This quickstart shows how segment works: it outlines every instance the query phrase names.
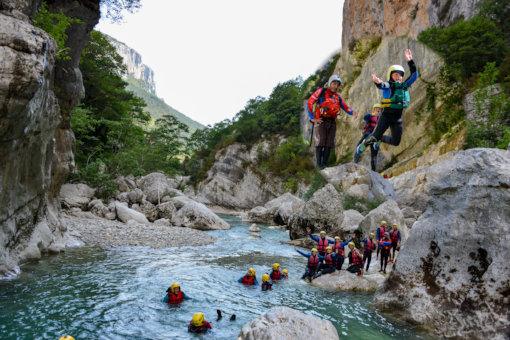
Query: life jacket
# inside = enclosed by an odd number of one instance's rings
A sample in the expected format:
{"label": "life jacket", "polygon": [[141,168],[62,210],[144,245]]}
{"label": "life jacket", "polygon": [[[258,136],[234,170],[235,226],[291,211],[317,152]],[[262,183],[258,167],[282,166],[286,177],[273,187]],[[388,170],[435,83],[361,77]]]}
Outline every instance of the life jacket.
{"label": "life jacket", "polygon": [[262,291],[272,290],[270,289],[272,289],[272,284],[268,282],[263,282],[261,286]]}
{"label": "life jacket", "polygon": [[326,236],[324,239],[323,239],[319,237],[319,239],[317,247],[318,252],[324,252],[326,251],[326,247],[329,245],[329,241]]}
{"label": "life jacket", "polygon": [[308,260],[308,267],[317,267],[319,264],[319,259],[318,255],[310,255],[309,259]]}
{"label": "life jacket", "polygon": [[391,239],[392,243],[397,243],[399,239],[400,234],[399,230],[393,230],[390,234]]}
{"label": "life jacket", "polygon": [[321,92],[318,99],[313,107],[314,113],[319,113],[323,117],[336,118],[341,108],[340,103],[340,97],[338,93],[330,91],[326,88],[322,88]]}
{"label": "life jacket", "polygon": [[344,256],[344,247],[342,246],[342,242],[337,242],[339,243],[335,243],[334,248],[335,253],[336,251],[337,256],[345,257]]}
{"label": "life jacket", "polygon": [[383,226],[379,226],[377,230],[378,241],[382,240],[386,231],[386,228]]}
{"label": "life jacket", "polygon": [[270,274],[270,278],[273,280],[280,280],[281,278],[281,272],[278,270],[273,270]]}
{"label": "life jacket", "polygon": [[372,133],[377,125],[379,118],[379,116],[370,114],[370,116],[366,122],[366,124],[363,131],[365,132],[363,133]]}
{"label": "life jacket", "polygon": [[326,254],[324,258],[324,261],[326,265],[332,265],[333,263],[333,258],[332,254]]}
{"label": "life jacket", "polygon": [[372,239],[367,239],[365,250],[365,251],[369,251],[372,252],[376,248],[375,244]]}
{"label": "life jacket", "polygon": [[399,109],[403,109],[408,107],[410,103],[410,96],[409,92],[408,87],[405,83],[392,82],[390,83],[391,93],[391,97],[382,100],[381,105],[385,108]]}
{"label": "life jacket", "polygon": [[169,292],[168,295],[168,303],[171,304],[180,304],[184,299],[184,294],[180,291],[176,294]]}
{"label": "life jacket", "polygon": [[249,285],[254,285],[255,283],[255,278],[254,276],[244,275],[242,279],[242,284]]}
{"label": "life jacket", "polygon": [[212,327],[209,322],[205,321],[204,322],[202,326],[197,326],[193,325],[190,321],[190,323],[188,327],[188,332],[195,333],[205,333],[207,330],[212,328]]}
{"label": "life jacket", "polygon": [[358,266],[362,265],[363,261],[361,256],[359,254],[357,250],[353,249],[351,252],[352,261],[351,264],[354,265]]}

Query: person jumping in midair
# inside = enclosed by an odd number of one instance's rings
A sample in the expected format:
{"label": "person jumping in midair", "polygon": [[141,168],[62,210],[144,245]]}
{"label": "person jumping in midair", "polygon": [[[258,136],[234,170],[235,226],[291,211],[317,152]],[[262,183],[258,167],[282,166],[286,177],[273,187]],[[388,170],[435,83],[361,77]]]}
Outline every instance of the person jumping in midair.
{"label": "person jumping in midair", "polygon": [[[403,110],[409,106],[410,102],[409,88],[417,79],[419,75],[415,64],[413,60],[411,49],[406,49],[404,53],[411,73],[409,77],[403,82],[403,78],[405,73],[404,68],[400,65],[393,65],[389,67],[387,74],[387,81],[385,82],[372,73],[372,79],[377,87],[382,91],[383,98],[381,104],[384,108],[374,132],[363,141],[356,149],[356,154],[360,155],[368,146],[380,141],[389,144],[396,146],[400,145],[401,137],[403,132],[402,119]],[[384,133],[389,127],[391,131],[391,136],[384,135]]]}

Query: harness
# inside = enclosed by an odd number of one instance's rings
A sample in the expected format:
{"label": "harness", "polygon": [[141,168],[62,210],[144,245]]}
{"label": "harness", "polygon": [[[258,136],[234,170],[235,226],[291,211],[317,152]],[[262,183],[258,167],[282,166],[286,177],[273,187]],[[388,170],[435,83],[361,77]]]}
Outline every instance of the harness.
{"label": "harness", "polygon": [[382,99],[381,104],[384,108],[401,109],[407,108],[410,103],[410,96],[408,86],[404,83],[391,82],[390,84],[391,94],[390,98]]}

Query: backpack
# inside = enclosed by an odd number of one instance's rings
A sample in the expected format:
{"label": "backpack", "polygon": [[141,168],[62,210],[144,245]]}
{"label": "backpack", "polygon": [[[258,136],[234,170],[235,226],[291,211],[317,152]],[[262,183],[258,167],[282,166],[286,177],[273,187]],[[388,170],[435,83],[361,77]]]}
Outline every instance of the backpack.
{"label": "backpack", "polygon": [[[315,109],[316,105],[320,105],[321,104],[325,101],[325,97],[327,90],[326,88],[322,87],[322,90],[317,101],[314,104],[313,108],[315,112]],[[308,116],[310,120],[314,119],[314,113],[309,111],[307,106],[306,105],[307,109]]]}

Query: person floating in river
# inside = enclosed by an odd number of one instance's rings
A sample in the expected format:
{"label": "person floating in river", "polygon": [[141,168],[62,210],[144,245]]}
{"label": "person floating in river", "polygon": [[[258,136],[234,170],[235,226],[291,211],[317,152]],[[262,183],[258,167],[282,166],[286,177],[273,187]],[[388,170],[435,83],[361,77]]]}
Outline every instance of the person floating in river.
{"label": "person floating in river", "polygon": [[377,247],[376,260],[379,256],[381,246],[379,245],[380,239],[381,241],[385,233],[388,230],[387,223],[385,220],[381,221],[379,227],[376,228],[376,239]]}
{"label": "person floating in river", "polygon": [[[356,146],[356,150],[358,150],[357,148],[366,138],[372,134],[377,124],[380,114],[382,110],[382,105],[378,103],[373,106],[371,112],[365,114],[364,119],[363,135],[359,142],[358,142]],[[379,143],[377,142],[370,145],[371,157],[371,167],[372,171],[376,171],[377,160],[377,156],[379,151]],[[361,159],[362,154],[357,152],[356,152],[354,156],[354,162],[358,164]]]}
{"label": "person floating in river", "polygon": [[274,263],[272,266],[272,270],[270,274],[270,276],[271,280],[276,281],[280,280],[282,276],[282,274],[280,270],[280,264],[278,263]]}
{"label": "person floating in river", "polygon": [[320,231],[320,236],[314,235],[311,234],[311,230],[312,229],[308,228],[307,231],[310,238],[311,239],[317,243],[317,249],[320,256],[325,256],[326,252],[326,247],[331,244],[334,244],[335,241],[329,239],[327,236],[325,231]]}
{"label": "person floating in river", "polygon": [[341,241],[339,236],[335,236],[335,242],[333,246],[333,250],[336,255],[335,258],[335,269],[337,270],[341,270],[344,262],[345,257],[345,253],[344,248],[349,242],[350,241]]}
{"label": "person floating in river", "polygon": [[282,279],[288,279],[288,269],[283,269],[282,272]]}
{"label": "person floating in river", "polygon": [[319,257],[322,261],[317,272],[313,277],[313,279],[314,279],[324,274],[334,273],[335,269],[336,255],[333,251],[333,250],[332,246],[327,246],[326,248],[326,252],[325,256],[319,256]]}
{"label": "person floating in river", "polygon": [[180,284],[177,282],[173,282],[170,287],[166,290],[167,294],[164,299],[163,301],[169,304],[174,305],[178,305],[182,302],[188,298],[181,290]]}
{"label": "person floating in river", "polygon": [[363,263],[366,263],[366,270],[364,271],[368,272],[370,266],[372,254],[373,252],[376,248],[376,244],[374,240],[375,235],[372,231],[367,238],[363,241],[364,245],[363,258]]}
{"label": "person floating in river", "polygon": [[208,331],[210,329],[212,329],[212,325],[208,322],[205,319],[204,313],[200,312],[198,312],[193,314],[192,319],[189,324],[188,327],[188,332],[193,333],[204,333]]}
{"label": "person floating in river", "polygon": [[343,82],[341,78],[337,75],[333,74],[329,79],[327,84],[327,88],[321,87],[315,91],[307,101],[307,105],[309,118],[316,129],[316,134],[318,137],[316,143],[316,158],[317,166],[322,169],[327,165],[331,149],[335,146],[336,123],[336,119],[341,109],[351,116],[357,117],[357,113],[352,110],[341,97],[338,92]]}
{"label": "person floating in river", "polygon": [[396,251],[400,251],[401,235],[400,231],[398,230],[398,226],[395,222],[392,226],[392,229],[390,233],[390,239],[392,243],[392,247],[393,253],[390,257],[390,262],[394,262],[396,257]]}
{"label": "person floating in river", "polygon": [[245,285],[258,285],[258,282],[256,278],[256,273],[254,268],[249,268],[246,274],[237,281]]}
{"label": "person floating in river", "polygon": [[[417,80],[419,75],[410,49],[406,49],[404,52],[411,74],[404,82],[405,69],[400,65],[393,65],[388,68],[386,82],[376,76],[376,74],[372,74],[372,79],[378,89],[382,90],[382,99],[381,104],[384,108],[379,119],[375,131],[357,146],[356,154],[361,154],[367,146],[371,145],[380,141],[397,147],[400,143],[403,131],[402,120],[403,110],[409,106],[410,102],[409,88]],[[389,127],[391,131],[391,136],[383,135]]]}
{"label": "person floating in river", "polygon": [[307,266],[304,274],[302,277],[303,280],[308,279],[310,283],[313,277],[316,273],[319,267],[320,261],[321,261],[316,248],[312,248],[310,254],[308,254],[296,249],[297,252],[303,256],[308,258]]}
{"label": "person floating in river", "polygon": [[270,282],[270,278],[269,274],[266,273],[262,275],[262,282],[261,287],[262,291],[272,290],[272,283]]}
{"label": "person floating in river", "polygon": [[381,267],[379,272],[382,272],[386,274],[386,270],[388,261],[390,254],[392,244],[389,233],[385,231],[383,238],[379,241],[379,245],[381,249],[381,258],[380,263]]}
{"label": "person floating in river", "polygon": [[359,249],[356,248],[354,242],[349,242],[348,246],[350,250],[350,252],[348,256],[349,260],[349,264],[350,264],[346,271],[348,271],[352,273],[355,273],[360,276],[363,274],[363,259]]}

